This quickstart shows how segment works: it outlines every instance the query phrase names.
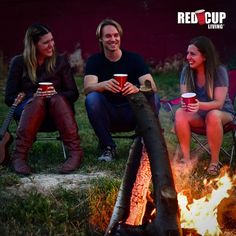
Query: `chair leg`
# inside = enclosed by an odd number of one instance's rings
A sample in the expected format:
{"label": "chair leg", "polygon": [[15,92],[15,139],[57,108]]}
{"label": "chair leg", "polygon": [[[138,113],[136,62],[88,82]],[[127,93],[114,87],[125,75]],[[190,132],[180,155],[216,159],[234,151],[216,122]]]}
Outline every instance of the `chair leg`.
{"label": "chair leg", "polygon": [[204,143],[200,143],[202,142],[198,139],[199,138],[195,136],[197,135],[192,134],[193,139],[199,144],[201,148],[205,150],[209,155],[211,155],[210,151],[206,146],[205,144],[207,144],[207,142],[203,144]]}
{"label": "chair leg", "polygon": [[[231,153],[228,153],[222,146],[220,150],[222,152],[231,159],[232,151],[231,149]],[[233,149],[233,148],[232,147],[232,149]]]}
{"label": "chair leg", "polygon": [[60,141],[61,143],[62,148],[63,152],[64,159],[66,160],[67,158],[65,147],[63,141]]}
{"label": "chair leg", "polygon": [[231,151],[230,160],[230,167],[232,164],[233,158],[235,155],[235,146],[234,144]]}
{"label": "chair leg", "polygon": [[236,130],[234,130],[232,131],[233,145],[231,150],[230,161],[230,167],[231,167],[233,160],[233,159],[236,155],[236,151],[235,153],[236,147]]}
{"label": "chair leg", "polygon": [[[207,141],[203,143],[201,142],[195,134],[192,134],[193,139],[199,144],[199,149],[201,148],[207,152],[209,156],[211,156],[211,152],[210,151],[208,147],[207,149],[206,145],[209,143]],[[221,147],[220,150],[222,152],[227,156],[232,158],[231,156],[232,154],[231,155],[225,150]],[[219,162],[222,166],[224,164],[219,160]],[[192,152],[194,152],[193,150]],[[235,143],[236,145],[236,142]]]}
{"label": "chair leg", "polygon": [[[36,141],[46,142],[49,141],[59,141],[61,145],[64,159],[66,160],[67,159],[67,155],[65,146],[60,137],[60,136],[55,137],[51,137],[50,134],[52,132],[48,132],[50,137],[40,137],[40,135],[37,136],[35,140]],[[46,130],[45,133],[47,133]],[[57,132],[56,130],[55,132]]]}

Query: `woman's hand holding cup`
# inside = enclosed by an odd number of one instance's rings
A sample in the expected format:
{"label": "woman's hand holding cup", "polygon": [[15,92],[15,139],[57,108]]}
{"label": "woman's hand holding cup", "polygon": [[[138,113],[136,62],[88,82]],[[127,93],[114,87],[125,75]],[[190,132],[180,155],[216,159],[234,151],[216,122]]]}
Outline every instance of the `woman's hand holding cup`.
{"label": "woman's hand holding cup", "polygon": [[199,102],[196,98],[196,93],[183,93],[181,96],[181,106],[185,111],[190,112],[194,112],[198,111],[199,107]]}
{"label": "woman's hand holding cup", "polygon": [[41,82],[40,81],[39,86],[36,92],[36,96],[45,97],[49,98],[50,97],[56,94],[57,94],[57,93],[53,85],[53,83],[49,82]]}

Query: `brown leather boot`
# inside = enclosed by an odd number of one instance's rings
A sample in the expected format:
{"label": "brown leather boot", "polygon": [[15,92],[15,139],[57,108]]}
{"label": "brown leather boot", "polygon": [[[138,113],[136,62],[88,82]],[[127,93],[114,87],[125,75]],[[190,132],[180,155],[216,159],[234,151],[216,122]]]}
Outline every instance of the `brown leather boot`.
{"label": "brown leather boot", "polygon": [[68,149],[69,153],[69,157],[61,167],[59,170],[60,174],[61,173],[67,174],[72,172],[79,168],[82,162],[83,156],[83,151],[80,144],[80,138],[78,132],[78,128],[72,108],[68,101],[62,96],[58,95],[54,95],[50,100],[49,109],[50,114],[53,118],[55,122],[57,129],[58,129],[63,142]]}
{"label": "brown leather boot", "polygon": [[15,145],[12,157],[12,165],[15,171],[20,174],[27,175],[31,174],[31,169],[27,164],[27,159],[29,150],[31,147],[35,139],[37,132],[43,121],[46,113],[44,102],[44,98],[35,97],[30,103],[26,105],[23,112],[16,132],[16,136]]}
{"label": "brown leather boot", "polygon": [[24,153],[21,157],[19,153],[17,154],[17,158],[13,158],[12,163],[12,165],[16,173],[24,175],[30,175],[32,171],[30,167],[28,166],[26,161]]}

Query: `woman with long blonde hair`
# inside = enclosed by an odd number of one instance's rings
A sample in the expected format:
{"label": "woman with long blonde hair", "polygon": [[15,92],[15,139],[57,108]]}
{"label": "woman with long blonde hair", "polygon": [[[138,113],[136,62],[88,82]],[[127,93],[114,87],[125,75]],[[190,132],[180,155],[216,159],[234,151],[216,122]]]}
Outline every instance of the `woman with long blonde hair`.
{"label": "woman with long blonde hair", "polygon": [[[24,42],[24,49],[23,54],[15,56],[11,61],[7,80],[5,101],[7,105],[11,106],[19,93],[25,93],[25,98],[17,107],[14,116],[19,122],[16,134],[15,147],[12,156],[12,165],[15,171],[20,174],[27,175],[31,174],[32,170],[27,163],[28,153],[35,139],[36,135],[39,130],[49,131],[53,127],[59,131],[61,139],[67,147],[69,152],[69,157],[66,161],[60,168],[60,173],[69,173],[80,167],[83,155],[83,151],[80,145],[80,139],[77,124],[74,115],[73,104],[78,98],[79,94],[71,69],[66,57],[56,53],[54,40],[52,32],[47,26],[40,24],[33,24],[26,31]],[[47,91],[43,91],[39,86],[39,82],[49,82],[52,84]]]}

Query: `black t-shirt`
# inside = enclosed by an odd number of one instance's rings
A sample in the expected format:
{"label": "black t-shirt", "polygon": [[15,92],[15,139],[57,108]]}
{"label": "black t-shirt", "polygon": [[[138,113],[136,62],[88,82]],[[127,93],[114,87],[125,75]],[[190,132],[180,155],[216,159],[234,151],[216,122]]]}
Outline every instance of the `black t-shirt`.
{"label": "black t-shirt", "polygon": [[[114,62],[110,61],[105,57],[104,53],[99,53],[95,54],[88,59],[85,70],[85,75],[94,75],[98,77],[98,82],[106,81],[112,78],[113,74],[120,73],[124,74],[128,74],[128,81],[135,85],[139,86],[140,84],[138,79],[139,77],[149,73],[149,70],[142,57],[135,53],[129,52],[122,50],[122,56],[119,61]],[[104,92],[104,93],[108,100],[112,103],[119,104],[126,103],[127,99],[119,93],[117,94],[107,91]]]}

